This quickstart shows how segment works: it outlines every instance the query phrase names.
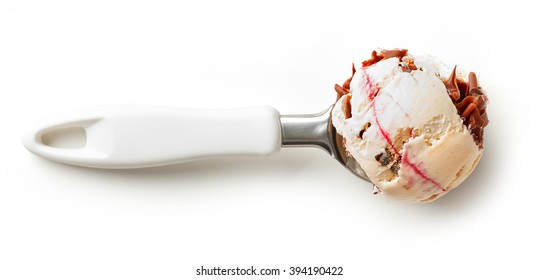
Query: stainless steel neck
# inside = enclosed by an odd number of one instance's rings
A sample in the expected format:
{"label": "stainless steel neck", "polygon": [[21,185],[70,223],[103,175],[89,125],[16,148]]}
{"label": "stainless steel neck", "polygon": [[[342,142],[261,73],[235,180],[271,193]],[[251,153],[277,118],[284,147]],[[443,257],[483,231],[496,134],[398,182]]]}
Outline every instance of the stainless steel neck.
{"label": "stainless steel neck", "polygon": [[370,181],[356,160],[348,155],[342,144],[342,137],[337,133],[331,122],[331,111],[334,106],[330,106],[327,110],[317,114],[293,115],[281,115],[282,147],[317,147],[327,152],[349,170],[357,176],[364,180]]}
{"label": "stainless steel neck", "polygon": [[282,147],[317,147],[323,149],[331,155],[335,154],[334,146],[328,132],[331,130],[330,121],[331,116],[330,114],[332,106],[323,112],[316,114],[294,115],[281,115],[282,143]]}

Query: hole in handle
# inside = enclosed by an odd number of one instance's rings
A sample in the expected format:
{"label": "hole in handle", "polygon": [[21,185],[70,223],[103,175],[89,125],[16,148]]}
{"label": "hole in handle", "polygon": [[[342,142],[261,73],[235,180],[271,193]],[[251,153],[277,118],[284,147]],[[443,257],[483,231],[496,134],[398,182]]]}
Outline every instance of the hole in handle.
{"label": "hole in handle", "polygon": [[87,138],[86,131],[83,127],[62,127],[58,128],[52,128],[42,132],[41,137],[41,141],[44,145],[57,148],[68,149],[77,149],[84,148],[87,142]]}

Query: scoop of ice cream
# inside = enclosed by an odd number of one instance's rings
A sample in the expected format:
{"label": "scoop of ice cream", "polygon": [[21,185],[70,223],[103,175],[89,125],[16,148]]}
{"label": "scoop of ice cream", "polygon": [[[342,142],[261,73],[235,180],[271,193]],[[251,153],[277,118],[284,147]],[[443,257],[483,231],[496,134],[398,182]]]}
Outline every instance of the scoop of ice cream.
{"label": "scoop of ice cream", "polygon": [[374,51],[370,59],[362,62],[362,67],[357,70],[353,67],[353,75],[341,86],[335,85],[338,96],[332,112],[332,121],[337,131],[343,138],[343,145],[347,151],[360,165],[377,189],[390,199],[413,202],[430,202],[442,196],[459,185],[473,171],[481,157],[483,150],[483,128],[489,123],[485,110],[487,99],[479,85],[475,73],[456,72],[456,67],[450,68],[431,56],[411,56],[405,49]]}

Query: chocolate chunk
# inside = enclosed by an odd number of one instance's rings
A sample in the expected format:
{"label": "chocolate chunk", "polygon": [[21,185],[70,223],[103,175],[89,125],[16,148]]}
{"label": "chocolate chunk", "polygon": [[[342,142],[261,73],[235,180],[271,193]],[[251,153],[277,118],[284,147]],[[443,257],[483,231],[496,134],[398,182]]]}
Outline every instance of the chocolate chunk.
{"label": "chocolate chunk", "polygon": [[376,155],[375,158],[382,166],[387,166],[390,162],[391,164],[392,159],[387,153],[380,153]]}
{"label": "chocolate chunk", "polygon": [[359,139],[363,139],[363,135],[367,129],[372,125],[370,124],[372,123],[368,122],[363,126],[363,129],[359,132],[358,137]]}
{"label": "chocolate chunk", "polygon": [[397,174],[400,169],[401,163],[401,161],[400,156],[397,161],[394,163],[393,164],[390,168],[390,169],[393,173]]}

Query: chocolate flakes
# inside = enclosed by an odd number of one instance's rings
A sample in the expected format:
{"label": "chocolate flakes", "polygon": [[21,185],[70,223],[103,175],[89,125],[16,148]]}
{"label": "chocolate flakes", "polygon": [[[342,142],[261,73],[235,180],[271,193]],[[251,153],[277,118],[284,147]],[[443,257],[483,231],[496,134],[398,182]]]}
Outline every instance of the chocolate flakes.
{"label": "chocolate flakes", "polygon": [[483,129],[489,122],[486,110],[486,107],[488,99],[479,85],[475,73],[470,71],[467,84],[464,80],[457,77],[456,72],[456,66],[455,66],[450,76],[444,82],[448,93],[464,123],[464,125],[468,127],[473,137],[475,142],[479,148],[483,148]]}

